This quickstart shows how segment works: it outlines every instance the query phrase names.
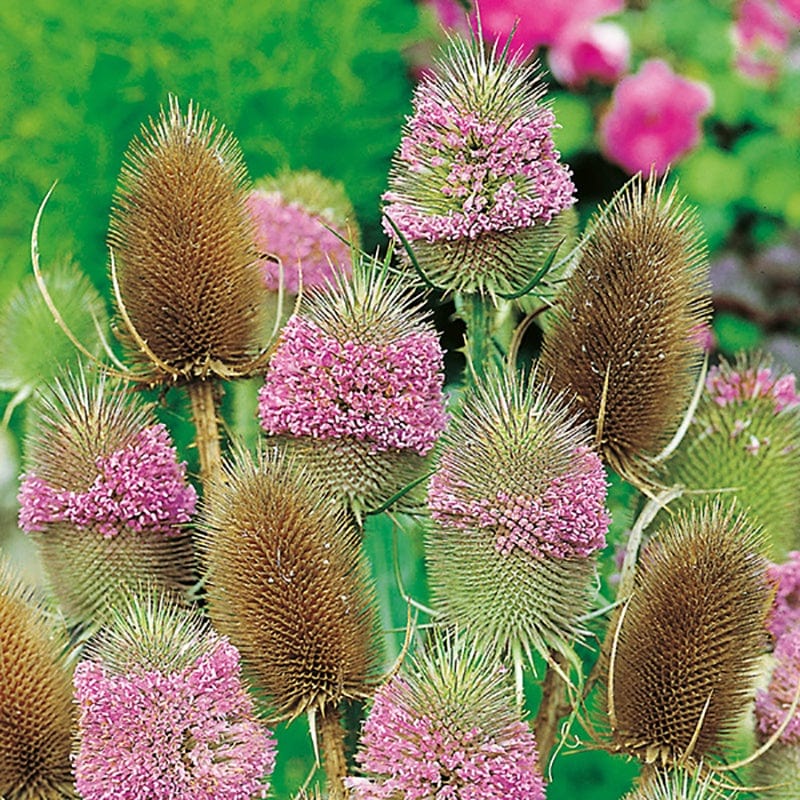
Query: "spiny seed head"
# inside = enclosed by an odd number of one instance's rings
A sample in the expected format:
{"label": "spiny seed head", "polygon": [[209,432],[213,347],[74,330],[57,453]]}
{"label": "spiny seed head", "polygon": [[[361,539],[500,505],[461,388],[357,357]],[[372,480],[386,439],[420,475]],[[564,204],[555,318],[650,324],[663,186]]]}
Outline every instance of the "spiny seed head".
{"label": "spiny seed head", "polygon": [[421,474],[427,457],[447,421],[443,391],[443,354],[437,334],[414,294],[372,258],[356,261],[351,279],[340,277],[332,287],[309,291],[302,314],[292,317],[283,330],[259,396],[259,417],[264,430],[287,446],[357,511],[375,508]]}
{"label": "spiny seed head", "polygon": [[260,181],[248,197],[247,203],[256,227],[256,242],[262,257],[262,276],[267,289],[277,291],[282,283],[285,289],[296,294],[302,282],[303,289],[328,286],[337,271],[349,276],[351,269],[351,250],[342,238],[357,248],[359,244],[359,232],[356,226],[355,213],[341,183],[332,181],[315,172],[305,170],[295,172],[285,171],[274,177]]}
{"label": "spiny seed head", "polygon": [[254,463],[244,454],[226,466],[225,478],[210,492],[203,515],[200,545],[208,575],[207,595],[210,614],[216,628],[238,647],[258,687],[265,693],[278,715],[292,717],[314,709],[324,712],[344,699],[364,694],[375,670],[377,658],[377,620],[368,568],[360,547],[358,531],[344,509],[302,470],[274,448]]}
{"label": "spiny seed head", "polygon": [[138,800],[145,797],[168,797],[177,800],[248,800],[266,797],[265,777],[273,770],[275,743],[266,727],[256,719],[254,704],[240,675],[239,653],[228,641],[214,633],[198,614],[190,612],[144,589],[139,597],[116,609],[107,631],[87,649],[88,658],[75,669],[75,692],[81,715],[75,764],[76,786],[84,800]]}
{"label": "spiny seed head", "polygon": [[166,428],[156,420],[150,407],[130,400],[123,385],[112,385],[102,376],[88,381],[82,372],[59,379],[40,397],[27,441],[26,466],[19,494],[21,527],[34,538],[53,590],[71,622],[101,620],[115,601],[125,598],[138,584],[152,580],[165,591],[183,595],[194,580],[191,539],[185,527],[195,510],[196,492],[186,481],[185,464],[177,462],[176,453]]}
{"label": "spiny seed head", "polygon": [[800,783],[800,748],[795,744],[789,745],[778,742],[753,762],[751,777],[751,782],[755,785],[763,787],[758,794],[759,800],[797,800]]}
{"label": "spiny seed head", "polygon": [[702,351],[694,332],[710,313],[706,262],[696,215],[678,199],[675,190],[667,192],[663,183],[635,177],[596,218],[583,245],[580,260],[562,292],[544,341],[541,359],[542,371],[550,376],[555,389],[572,392],[585,416],[596,426],[606,462],[623,475],[642,478],[647,460],[657,455],[677,429],[693,391]]}
{"label": "spiny seed head", "polygon": [[414,113],[407,121],[401,145],[394,158],[384,212],[384,228],[388,236],[397,236],[395,226],[412,246],[416,260],[429,281],[446,290],[495,294],[517,290],[525,285],[558,241],[553,231],[558,215],[574,203],[574,189],[569,168],[561,164],[550,134],[556,122],[552,111],[541,102],[545,90],[536,66],[495,47],[488,51],[476,36],[470,41],[452,38],[428,75],[421,80],[413,100]]}
{"label": "spiny seed head", "polygon": [[66,631],[12,574],[9,566],[3,562],[0,570],[0,796],[13,800],[58,800],[75,797],[70,759],[74,727],[71,676],[64,660],[67,644]]}
{"label": "spiny seed head", "polygon": [[[55,376],[55,372],[78,362],[78,352],[55,322],[33,276],[25,279],[10,296],[0,316],[0,389],[28,394]],[[99,331],[107,331],[108,323],[105,306],[101,297],[88,279],[71,260],[65,260],[58,263],[46,276],[47,289],[65,324],[90,352],[98,353],[101,346]]]}
{"label": "spiny seed head", "polygon": [[123,166],[111,216],[109,242],[118,272],[122,316],[127,315],[137,335],[125,323],[120,334],[133,359],[142,366],[142,375],[153,383],[215,375],[225,377],[245,371],[260,350],[262,287],[255,250],[252,222],[246,204],[246,172],[236,140],[190,102],[185,116],[176,98],[171,97],[167,109],[131,143]]}
{"label": "spiny seed head", "polygon": [[482,645],[503,648],[511,641],[528,650],[568,649],[577,632],[577,617],[584,611],[594,567],[593,554],[604,546],[609,519],[604,506],[606,492],[605,475],[599,459],[588,446],[588,429],[577,422],[569,406],[543,383],[527,385],[521,377],[509,374],[490,376],[465,397],[460,412],[443,438],[438,469],[430,482],[428,503],[432,519],[427,539],[427,557],[431,585],[437,606],[447,618],[478,638]]}
{"label": "spiny seed head", "polygon": [[394,677],[378,691],[363,730],[360,749],[356,757],[369,777],[347,779],[355,800],[376,800],[380,798],[477,797],[489,800],[544,800],[544,789],[533,732],[517,716],[508,672],[486,652],[481,652],[457,636],[436,636],[405,676]]}
{"label": "spiny seed head", "polygon": [[[775,367],[769,358],[759,354],[741,354],[732,364],[724,360],[709,371],[705,389],[688,430],[678,449],[665,465],[659,476],[659,481],[685,487],[688,491],[719,492],[723,498],[733,498],[755,523],[763,527],[772,557],[777,560],[783,559],[789,550],[800,546],[800,398],[795,387],[795,376]],[[688,504],[692,495],[688,494],[678,500],[675,507]]]}
{"label": "spiny seed head", "polygon": [[612,728],[610,749],[627,753],[645,762],[671,766],[685,759],[701,760],[715,754],[734,729],[754,695],[753,683],[766,643],[765,624],[772,600],[772,588],[766,577],[767,562],[760,553],[764,543],[758,531],[746,519],[716,501],[691,510],[662,527],[642,556],[633,594],[608,631],[617,638],[608,678],[608,709]]}
{"label": "spiny seed head", "polygon": [[715,782],[713,774],[708,771],[704,774],[699,768],[690,769],[679,767],[677,768],[649,773],[648,778],[642,782],[633,792],[625,796],[624,800],[728,800],[732,796]]}

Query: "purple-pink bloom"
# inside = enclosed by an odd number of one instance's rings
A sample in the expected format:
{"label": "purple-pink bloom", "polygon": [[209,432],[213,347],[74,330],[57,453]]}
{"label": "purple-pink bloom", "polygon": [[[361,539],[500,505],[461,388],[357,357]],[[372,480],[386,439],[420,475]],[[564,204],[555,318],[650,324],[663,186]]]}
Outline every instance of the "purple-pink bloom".
{"label": "purple-pink bloom", "polygon": [[[539,106],[532,115],[518,117],[510,122],[481,118],[475,110],[460,110],[440,94],[434,78],[427,76],[418,87],[414,99],[414,114],[410,119],[397,156],[396,168],[422,176],[430,190],[439,192],[439,206],[447,206],[440,212],[407,199],[393,190],[385,193],[385,213],[410,241],[421,240],[432,242],[440,240],[475,239],[485,233],[547,224],[560,212],[574,203],[574,188],[568,167],[561,164],[551,134],[556,119],[549,109]],[[394,236],[392,227],[384,218],[384,230]]]}
{"label": "purple-pink bloom", "polygon": [[551,47],[548,56],[548,63],[553,76],[562,83],[571,86],[581,86],[591,79],[608,84],[613,84],[628,71],[630,59],[630,40],[625,30],[620,26],[611,22],[599,22],[588,25],[579,25],[568,28]]}
{"label": "purple-pink bloom", "polygon": [[520,721],[511,722],[493,736],[466,722],[463,716],[442,718],[434,712],[418,714],[409,698],[409,684],[400,677],[395,677],[378,691],[371,711],[365,723],[357,760],[370,777],[348,778],[347,783],[355,800],[388,800],[398,797],[413,800],[545,800],[544,783],[539,768],[535,739],[527,724]]}
{"label": "purple-pink bloom", "polygon": [[393,450],[412,450],[422,456],[428,453],[443,430],[447,420],[443,391],[443,353],[436,333],[431,330],[415,331],[383,344],[339,340],[325,332],[314,321],[294,315],[284,328],[259,395],[259,416],[263,430],[276,435],[305,436],[326,439],[350,437],[369,443],[373,452]]}
{"label": "purple-pink bloom", "polygon": [[794,628],[800,628],[800,551],[791,551],[786,562],[771,566],[768,571],[768,577],[777,584],[777,588],[771,615],[768,624],[768,628],[776,640],[781,638]]}
{"label": "purple-pink bloom", "polygon": [[[267,290],[278,291],[282,279],[285,290],[297,294],[301,280],[304,287],[324,287],[333,282],[336,274],[350,275],[351,269],[350,247],[326,227],[336,227],[331,221],[309,211],[300,202],[287,202],[280,193],[255,190],[248,197],[247,204],[256,227],[256,244],[266,257],[261,262],[262,275]],[[347,237],[347,230],[340,230],[341,236]]]}
{"label": "purple-pink bloom", "polygon": [[706,389],[714,402],[723,407],[727,405],[736,405],[761,398],[769,398],[773,400],[776,414],[800,405],[800,396],[796,388],[796,377],[791,373],[777,377],[770,368],[764,367],[748,369],[740,371],[711,367],[706,380]]}
{"label": "purple-pink bloom", "polygon": [[698,144],[702,135],[700,120],[710,110],[713,100],[711,89],[707,84],[685,78],[673,72],[667,63],[657,58],[644,62],[638,73],[624,77],[615,88],[610,107],[600,122],[599,137],[601,148],[608,159],[618,164],[631,174],[640,172],[647,173],[652,169],[659,175]]}
{"label": "purple-pink bloom", "polygon": [[576,450],[573,464],[568,471],[554,478],[541,495],[497,493],[492,497],[477,500],[465,498],[464,487],[451,475],[453,454],[444,453],[439,469],[431,479],[428,500],[431,516],[442,525],[462,530],[488,529],[496,532],[495,547],[500,554],[508,555],[517,547],[536,558],[566,558],[587,557],[604,547],[610,519],[605,507],[606,489],[605,473],[599,456],[583,445]]}
{"label": "purple-pink bloom", "polygon": [[[769,739],[785,721],[800,684],[800,626],[795,626],[778,639],[774,653],[775,665],[767,688],[758,692],[755,705],[756,724],[759,737],[763,742]],[[791,745],[800,745],[800,711],[795,710],[789,723],[779,738],[780,742]]]}
{"label": "purple-pink bloom", "polygon": [[171,535],[179,535],[181,525],[189,522],[195,510],[197,497],[195,489],[186,482],[186,464],[177,462],[176,451],[166,428],[161,422],[141,430],[127,446],[110,454],[98,456],[95,460],[97,475],[85,491],[74,491],[54,487],[32,473],[23,476],[18,497],[20,503],[19,524],[25,532],[44,531],[49,524],[67,522],[80,529],[94,528],[109,538],[125,528],[135,531],[148,531]]}
{"label": "purple-pink bloom", "polygon": [[791,35],[795,30],[800,17],[800,4],[796,0],[780,2],[773,0],[744,0],[739,4],[733,30],[733,37],[736,55],[735,65],[741,74],[758,81],[768,81],[776,77],[779,71],[780,63],[789,47]]}
{"label": "purple-pink bloom", "polygon": [[79,745],[74,764],[77,789],[85,800],[246,800],[266,796],[268,785],[264,781],[274,767],[275,743],[266,727],[255,718],[253,702],[241,682],[238,650],[223,637],[185,669],[167,674],[154,670],[139,670],[124,674],[113,674],[100,662],[84,661],[75,669],[75,696],[79,707]]}

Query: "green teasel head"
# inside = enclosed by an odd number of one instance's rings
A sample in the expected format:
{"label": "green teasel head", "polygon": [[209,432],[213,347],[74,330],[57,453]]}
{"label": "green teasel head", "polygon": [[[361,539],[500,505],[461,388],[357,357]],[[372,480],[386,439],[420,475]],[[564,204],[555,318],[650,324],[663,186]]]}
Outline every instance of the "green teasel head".
{"label": "green teasel head", "polygon": [[758,353],[740,354],[733,363],[723,359],[709,371],[704,392],[700,399],[691,424],[679,447],[659,472],[659,482],[684,487],[684,495],[673,503],[670,508],[684,507],[702,495],[714,495],[733,500],[763,529],[769,545],[770,557],[779,562],[792,550],[800,548],[800,397],[795,386],[795,376],[777,367],[769,357]]}
{"label": "green teasel head", "polygon": [[482,645],[499,653],[547,653],[552,649],[568,655],[580,633],[578,619],[588,608],[596,552],[604,547],[609,518],[605,508],[606,486],[603,466],[589,444],[589,433],[562,396],[555,395],[547,385],[511,372],[496,372],[470,390],[442,440],[437,469],[429,484],[428,504],[431,518],[426,539],[426,556],[434,604],[447,621],[457,625]]}

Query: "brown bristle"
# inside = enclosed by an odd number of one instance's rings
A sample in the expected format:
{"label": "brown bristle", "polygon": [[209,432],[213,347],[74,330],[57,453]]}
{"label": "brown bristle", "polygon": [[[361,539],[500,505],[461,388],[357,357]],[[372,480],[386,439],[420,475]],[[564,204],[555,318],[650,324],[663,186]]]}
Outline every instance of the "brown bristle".
{"label": "brown bristle", "polygon": [[153,382],[169,378],[226,375],[250,362],[259,350],[263,288],[257,264],[251,219],[246,206],[246,171],[235,139],[190,102],[185,117],[173,96],[167,109],[131,143],[120,178],[110,222],[109,243],[117,266],[122,304],[138,335],[163,365],[154,364],[127,329],[120,334],[136,360],[146,365]]}
{"label": "brown bristle", "polygon": [[657,455],[677,429],[692,392],[702,352],[695,333],[710,313],[707,267],[696,215],[653,178],[645,183],[636,178],[600,213],[582,250],[579,263],[562,292],[560,304],[554,309],[554,321],[544,340],[541,360],[544,373],[550,374],[553,389],[573,392],[587,417],[594,422],[607,463],[626,476],[642,476],[646,460]]}
{"label": "brown bristle", "polygon": [[0,796],[9,800],[52,800],[74,796],[70,756],[75,717],[73,708],[71,675],[63,660],[66,644],[66,634],[10,575],[6,565],[0,565],[0,703]]}
{"label": "brown bristle", "polygon": [[681,515],[661,530],[643,554],[631,600],[610,627],[609,636],[617,637],[610,661],[607,704],[612,728],[610,749],[628,753],[644,761],[672,765],[685,758],[697,760],[716,754],[741,717],[754,695],[753,680],[766,644],[765,623],[772,599],[772,589],[765,574],[767,563],[761,552],[763,545],[761,533],[741,517],[715,502]]}
{"label": "brown bristle", "polygon": [[244,454],[227,466],[225,479],[212,489],[204,510],[200,545],[208,575],[207,590],[210,615],[215,627],[240,650],[257,686],[264,691],[278,715],[293,717],[305,712],[335,707],[343,698],[363,695],[374,673],[377,659],[377,618],[367,564],[360,550],[359,533],[348,514],[288,459],[273,449],[255,465]]}

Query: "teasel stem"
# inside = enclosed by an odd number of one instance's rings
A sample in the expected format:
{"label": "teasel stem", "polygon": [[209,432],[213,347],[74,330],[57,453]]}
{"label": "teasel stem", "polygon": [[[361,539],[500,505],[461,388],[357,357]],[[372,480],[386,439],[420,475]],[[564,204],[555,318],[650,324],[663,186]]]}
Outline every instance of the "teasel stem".
{"label": "teasel stem", "polygon": [[319,717],[319,734],[323,760],[327,779],[329,800],[346,800],[348,793],[345,788],[344,781],[347,775],[347,763],[345,749],[345,732],[340,714],[337,709],[328,707]]}
{"label": "teasel stem", "polygon": [[466,327],[464,347],[463,351],[467,361],[465,369],[465,383],[469,385],[480,379],[491,366],[501,363],[509,350],[515,329],[512,303],[507,300],[493,299],[475,294],[456,293],[454,297],[457,316],[464,321]]}
{"label": "teasel stem", "polygon": [[222,474],[222,463],[216,382],[208,379],[190,381],[187,386],[195,430],[195,442],[197,447],[200,465],[201,480],[204,490]]}
{"label": "teasel stem", "polygon": [[567,700],[566,689],[566,684],[561,673],[566,671],[570,666],[563,655],[555,651],[551,651],[550,656],[558,665],[562,669],[555,669],[552,665],[548,667],[542,685],[542,697],[534,724],[534,730],[542,764],[546,764],[555,745],[560,720],[573,709]]}

